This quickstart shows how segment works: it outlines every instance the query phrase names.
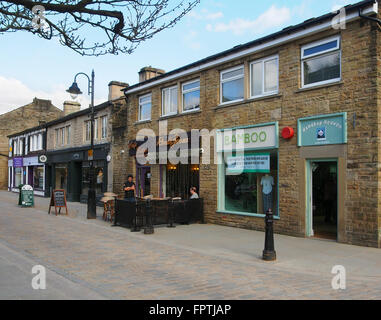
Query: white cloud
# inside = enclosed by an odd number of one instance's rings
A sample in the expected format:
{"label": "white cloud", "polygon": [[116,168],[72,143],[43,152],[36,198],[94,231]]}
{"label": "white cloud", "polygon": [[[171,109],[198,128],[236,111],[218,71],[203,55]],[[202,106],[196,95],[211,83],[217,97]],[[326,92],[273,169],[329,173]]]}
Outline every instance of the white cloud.
{"label": "white cloud", "polygon": [[197,42],[198,33],[195,31],[191,31],[186,35],[185,36],[183,40],[185,44],[185,45],[194,50],[196,50],[200,49],[201,45],[201,44],[198,40]]}
{"label": "white cloud", "polygon": [[[32,102],[35,97],[52,101],[53,105],[61,109],[63,108],[63,102],[67,100],[72,100],[69,94],[66,92],[67,86],[60,84],[55,85],[51,90],[44,91],[42,90],[33,90],[19,80],[12,78],[8,78],[0,76],[0,114],[2,114]],[[85,94],[78,97],[76,101],[81,102],[81,108],[86,108],[90,102],[89,96]],[[97,99],[96,104],[106,101]]]}
{"label": "white cloud", "polygon": [[201,9],[200,12],[199,12],[195,10],[190,11],[187,16],[192,19],[199,20],[208,20],[208,21],[212,20],[216,20],[221,18],[225,16],[224,15],[221,11],[214,12],[210,12],[206,9]]}
{"label": "white cloud", "polygon": [[232,20],[228,23],[217,23],[213,25],[209,23],[206,27],[206,31],[221,32],[232,32],[236,35],[241,35],[247,32],[254,33],[258,34],[275,27],[279,27],[291,19],[291,10],[286,7],[279,8],[273,4],[269,9],[254,20],[251,20],[239,18]]}

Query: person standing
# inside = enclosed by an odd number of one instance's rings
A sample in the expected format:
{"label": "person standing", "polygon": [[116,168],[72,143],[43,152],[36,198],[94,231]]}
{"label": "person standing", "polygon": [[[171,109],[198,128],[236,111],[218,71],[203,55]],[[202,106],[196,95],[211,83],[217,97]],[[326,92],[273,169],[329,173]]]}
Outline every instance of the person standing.
{"label": "person standing", "polygon": [[135,184],[133,181],[133,177],[132,175],[128,175],[127,181],[125,183],[123,187],[125,194],[124,199],[131,202],[135,202]]}

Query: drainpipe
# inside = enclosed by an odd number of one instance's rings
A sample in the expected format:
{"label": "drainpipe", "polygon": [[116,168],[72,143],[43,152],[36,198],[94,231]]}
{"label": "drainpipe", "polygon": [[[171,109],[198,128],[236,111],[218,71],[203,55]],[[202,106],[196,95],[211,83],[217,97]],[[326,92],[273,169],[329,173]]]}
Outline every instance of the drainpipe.
{"label": "drainpipe", "polygon": [[377,23],[378,27],[378,30],[381,31],[381,19],[380,19],[373,17],[368,16],[363,14],[361,11],[361,9],[359,9],[359,15],[360,17]]}

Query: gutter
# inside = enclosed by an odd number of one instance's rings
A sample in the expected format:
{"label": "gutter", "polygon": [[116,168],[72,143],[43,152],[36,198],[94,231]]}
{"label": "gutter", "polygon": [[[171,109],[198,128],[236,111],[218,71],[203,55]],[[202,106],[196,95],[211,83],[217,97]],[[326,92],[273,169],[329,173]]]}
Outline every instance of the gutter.
{"label": "gutter", "polygon": [[378,30],[381,31],[381,19],[373,17],[368,16],[363,14],[360,8],[358,11],[360,17],[373,22],[376,22],[378,27]]}

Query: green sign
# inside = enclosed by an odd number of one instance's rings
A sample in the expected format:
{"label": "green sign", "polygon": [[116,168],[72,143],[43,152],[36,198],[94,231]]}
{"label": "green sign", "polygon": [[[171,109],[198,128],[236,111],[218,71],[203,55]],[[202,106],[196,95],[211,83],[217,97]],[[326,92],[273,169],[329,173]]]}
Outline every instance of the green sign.
{"label": "green sign", "polygon": [[21,204],[22,207],[33,207],[34,205],[34,193],[33,188],[29,185],[23,185],[20,191],[20,196],[19,205]]}
{"label": "green sign", "polygon": [[298,146],[312,146],[336,144],[342,144],[347,143],[347,123],[346,125],[347,115],[345,111],[344,113],[330,114],[298,119]]}
{"label": "green sign", "polygon": [[257,172],[270,173],[270,153],[265,154],[248,154],[236,156],[231,156],[227,157],[227,166],[226,171],[227,169],[227,174],[232,173],[232,174],[236,173],[251,172]]}

